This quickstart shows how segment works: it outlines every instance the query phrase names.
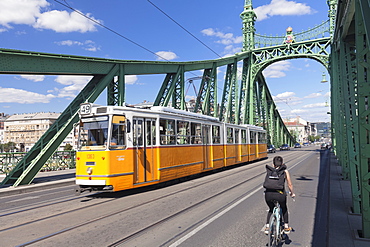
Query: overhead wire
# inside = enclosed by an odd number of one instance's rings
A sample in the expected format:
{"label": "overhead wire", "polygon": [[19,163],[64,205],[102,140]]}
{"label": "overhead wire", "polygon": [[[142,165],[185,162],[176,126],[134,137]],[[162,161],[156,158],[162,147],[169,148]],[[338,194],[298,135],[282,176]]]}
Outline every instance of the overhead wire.
{"label": "overhead wire", "polygon": [[[91,21],[100,26],[121,37],[137,46],[162,59],[166,61],[170,62],[169,60],[165,58],[145,47],[134,41],[114,30],[94,19],[74,8],[65,0],[62,0],[65,2],[64,3],[58,0],[53,0],[56,2],[75,12]],[[211,51],[219,57],[222,58],[222,56],[220,55],[207,45],[189,31],[179,23],[171,17],[156,5],[152,2],[150,0],[146,0],[167,17],[175,23],[186,32]],[[196,76],[199,76],[194,73],[190,71],[188,72],[192,74]],[[218,87],[217,88],[222,91],[222,89]]]}
{"label": "overhead wire", "polygon": [[108,27],[96,20],[84,14],[78,10],[72,7],[68,4],[66,0],[62,0],[66,3],[63,3],[57,0],[53,0],[56,2],[68,8],[86,18],[98,25],[121,37],[132,43],[141,48],[147,51],[164,60],[169,61],[167,59],[152,51],[136,42],[130,39],[114,30]]}
{"label": "overhead wire", "polygon": [[203,42],[189,31],[179,23],[166,13],[160,8],[152,2],[150,0],[146,0],[162,13],[176,24],[186,32],[190,35],[207,48],[219,57],[222,58],[220,55],[206,44]]}

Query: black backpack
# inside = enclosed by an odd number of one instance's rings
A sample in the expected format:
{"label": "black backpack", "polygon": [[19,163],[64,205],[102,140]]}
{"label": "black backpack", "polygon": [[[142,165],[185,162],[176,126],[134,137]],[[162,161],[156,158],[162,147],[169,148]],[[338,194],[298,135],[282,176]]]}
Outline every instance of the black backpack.
{"label": "black backpack", "polygon": [[284,190],[285,178],[285,171],[287,167],[283,164],[277,169],[268,165],[266,165],[266,175],[263,187],[268,190]]}

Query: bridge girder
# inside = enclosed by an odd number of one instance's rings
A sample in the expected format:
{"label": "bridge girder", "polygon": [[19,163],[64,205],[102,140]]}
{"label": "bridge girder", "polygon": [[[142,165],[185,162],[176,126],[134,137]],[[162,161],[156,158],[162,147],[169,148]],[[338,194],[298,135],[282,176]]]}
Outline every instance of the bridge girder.
{"label": "bridge girder", "polygon": [[349,179],[351,183],[353,209],[354,213],[358,213],[362,215],[362,237],[370,239],[370,172],[369,168],[370,156],[370,145],[369,141],[370,125],[369,126],[370,112],[369,102],[370,94],[370,80],[369,75],[370,67],[369,63],[370,59],[370,10],[369,1],[365,0],[343,0],[338,6],[335,29],[332,46],[330,67],[332,96],[331,101],[332,135],[334,149],[342,169],[344,179]]}

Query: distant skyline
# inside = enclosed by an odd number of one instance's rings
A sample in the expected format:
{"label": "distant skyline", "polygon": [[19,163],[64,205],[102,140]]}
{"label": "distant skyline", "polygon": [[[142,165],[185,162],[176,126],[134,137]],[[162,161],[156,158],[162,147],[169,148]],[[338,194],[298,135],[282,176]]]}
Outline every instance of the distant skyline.
{"label": "distant skyline", "polygon": [[[213,1],[199,0],[177,1],[163,0],[111,1],[83,0],[69,0],[60,2],[71,6],[95,21],[91,21],[72,11],[56,1],[48,0],[1,0],[0,5],[0,30],[1,48],[95,57],[129,60],[146,60],[193,61],[214,59],[231,55],[241,51],[242,43],[242,23],[239,15],[243,10],[245,0]],[[316,61],[308,59],[284,60],[271,65],[263,73],[282,118],[293,118],[298,116],[309,122],[330,122],[330,100],[329,83],[320,83],[323,72],[329,82],[329,76],[324,67]],[[91,77],[28,75],[0,75],[0,111],[10,115],[15,114],[35,112],[62,112],[88,81]],[[328,7],[325,1],[253,0],[253,6],[258,18],[256,22],[256,32],[260,34],[284,36],[287,27],[291,26],[294,32],[299,32],[313,27],[328,19]],[[145,101],[154,101],[164,79],[165,75],[138,76],[126,77],[126,103],[137,104]],[[218,85],[221,92],[226,68],[219,68]],[[209,47],[205,46],[160,11],[161,10]],[[188,85],[187,100],[195,96],[194,90]],[[187,79],[202,74],[201,70],[193,73],[185,73]],[[121,35],[121,37],[96,24],[98,22],[103,24]],[[105,105],[105,94],[96,103]],[[141,48],[126,39],[134,40]],[[194,81],[195,86],[199,87],[199,81]]]}

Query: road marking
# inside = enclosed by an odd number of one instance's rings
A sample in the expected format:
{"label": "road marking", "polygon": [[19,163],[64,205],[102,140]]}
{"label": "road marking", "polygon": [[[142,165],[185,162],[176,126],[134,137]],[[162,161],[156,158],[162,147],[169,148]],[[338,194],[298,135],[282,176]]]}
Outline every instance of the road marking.
{"label": "road marking", "polygon": [[[220,217],[229,211],[242,202],[250,197],[256,193],[261,191],[263,189],[260,186],[250,193],[233,204],[219,213],[208,220],[187,234],[169,246],[170,247],[176,247],[194,235],[201,230]],[[311,158],[309,154],[307,157],[298,162],[291,166],[290,167],[290,168],[294,168],[296,166],[300,163],[309,158]]]}
{"label": "road marking", "polygon": [[261,191],[263,189],[259,186],[258,188],[253,191],[249,194],[242,198],[241,199],[222,211],[205,222],[187,234],[169,246],[170,247],[175,247],[179,245],[201,230],[202,229],[207,226],[211,223],[236,206],[253,195],[254,194]]}

